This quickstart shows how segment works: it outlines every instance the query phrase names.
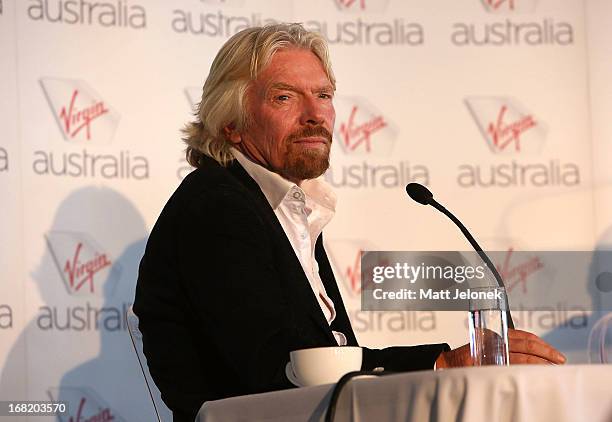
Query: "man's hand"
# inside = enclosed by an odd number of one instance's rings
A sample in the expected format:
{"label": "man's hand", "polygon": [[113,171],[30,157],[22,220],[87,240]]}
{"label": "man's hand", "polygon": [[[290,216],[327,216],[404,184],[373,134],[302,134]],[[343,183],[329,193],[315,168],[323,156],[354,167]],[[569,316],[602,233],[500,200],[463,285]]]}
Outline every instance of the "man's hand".
{"label": "man's hand", "polygon": [[[537,336],[531,333],[519,330],[510,329],[508,332],[510,359],[510,364],[563,364],[566,360],[565,356]],[[455,367],[472,366],[473,364],[470,353],[470,345],[467,344],[456,349],[440,354],[436,362],[436,369]]]}

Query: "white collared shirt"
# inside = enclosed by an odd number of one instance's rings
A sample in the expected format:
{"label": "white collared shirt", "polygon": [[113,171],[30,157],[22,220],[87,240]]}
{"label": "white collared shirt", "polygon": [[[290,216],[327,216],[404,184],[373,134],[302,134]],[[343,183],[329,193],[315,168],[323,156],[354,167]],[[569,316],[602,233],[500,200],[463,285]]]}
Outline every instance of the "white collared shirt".
{"label": "white collared shirt", "polygon": [[[296,255],[306,275],[315,296],[326,319],[330,325],[335,318],[336,313],[333,302],[328,296],[319,274],[319,268],[315,256],[315,244],[323,229],[331,220],[335,213],[336,196],[329,185],[320,177],[316,179],[306,180],[299,186],[277,174],[252,161],[236,149],[232,148],[233,155],[245,170],[257,183],[271,206],[291,244]],[[343,333],[332,331],[339,346],[346,345],[347,341]]]}

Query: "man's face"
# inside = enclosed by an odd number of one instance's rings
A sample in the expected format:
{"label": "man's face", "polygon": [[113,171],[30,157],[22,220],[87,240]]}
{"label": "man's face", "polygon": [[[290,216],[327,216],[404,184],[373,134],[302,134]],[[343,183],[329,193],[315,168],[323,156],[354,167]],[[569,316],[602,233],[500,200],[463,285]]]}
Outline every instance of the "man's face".
{"label": "man's face", "polygon": [[317,177],[324,173],[329,165],[329,158],[335,114],[335,110],[332,103],[333,89],[322,64],[315,54],[308,50],[292,48],[279,50],[273,55],[269,64],[248,88],[246,102],[247,122],[243,131],[231,133],[230,139],[240,151],[256,162],[294,182]]}

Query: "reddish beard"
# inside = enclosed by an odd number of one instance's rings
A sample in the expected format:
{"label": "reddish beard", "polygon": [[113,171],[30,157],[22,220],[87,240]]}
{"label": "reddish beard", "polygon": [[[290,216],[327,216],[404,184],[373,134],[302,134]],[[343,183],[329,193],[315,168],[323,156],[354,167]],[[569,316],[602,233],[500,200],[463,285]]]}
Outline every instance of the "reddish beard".
{"label": "reddish beard", "polygon": [[[314,126],[301,129],[287,136],[283,141],[285,146],[284,161],[284,165],[279,171],[281,175],[290,180],[303,180],[316,178],[323,174],[329,167],[329,158],[332,139],[332,135],[328,130],[321,126]],[[322,137],[327,141],[323,149],[306,147],[295,141],[310,137]]]}

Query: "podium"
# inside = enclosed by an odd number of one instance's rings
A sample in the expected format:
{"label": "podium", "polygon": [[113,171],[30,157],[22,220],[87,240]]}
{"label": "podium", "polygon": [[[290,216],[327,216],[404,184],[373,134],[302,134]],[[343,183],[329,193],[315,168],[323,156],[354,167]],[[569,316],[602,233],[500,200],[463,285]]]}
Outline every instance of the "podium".
{"label": "podium", "polygon": [[[507,367],[475,367],[390,374],[385,376],[353,379],[343,390],[337,406],[335,421],[365,421],[386,422],[405,421],[454,422],[524,422],[528,421],[573,422],[579,421],[600,422],[612,422],[612,365],[518,365]],[[299,421],[317,422],[323,420],[334,384],[236,397],[204,403],[196,418],[197,422],[272,421],[284,422]]]}

